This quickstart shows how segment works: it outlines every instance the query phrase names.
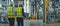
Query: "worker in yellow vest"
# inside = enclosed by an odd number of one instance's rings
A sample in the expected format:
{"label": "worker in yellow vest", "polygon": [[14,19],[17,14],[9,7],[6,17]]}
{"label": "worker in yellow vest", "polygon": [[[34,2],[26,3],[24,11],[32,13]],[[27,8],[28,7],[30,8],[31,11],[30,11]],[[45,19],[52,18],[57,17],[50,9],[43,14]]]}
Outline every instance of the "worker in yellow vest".
{"label": "worker in yellow vest", "polygon": [[15,18],[13,10],[14,10],[14,9],[13,5],[10,5],[7,9],[8,13],[7,11],[8,14],[8,18],[10,26],[14,26],[14,22]]}
{"label": "worker in yellow vest", "polygon": [[24,11],[21,4],[20,6],[19,4],[19,7],[17,7],[16,12],[16,14],[18,26],[23,26],[23,23]]}

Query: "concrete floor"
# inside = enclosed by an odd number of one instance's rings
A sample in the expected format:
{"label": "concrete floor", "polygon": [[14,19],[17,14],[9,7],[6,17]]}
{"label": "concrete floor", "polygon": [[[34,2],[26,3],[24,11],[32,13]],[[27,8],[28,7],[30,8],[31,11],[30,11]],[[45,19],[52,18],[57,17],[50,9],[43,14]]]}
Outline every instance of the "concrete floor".
{"label": "concrete floor", "polygon": [[44,26],[60,26],[60,24],[44,24]]}
{"label": "concrete floor", "polygon": [[0,22],[0,26],[8,26],[8,24],[1,24]]}
{"label": "concrete floor", "polygon": [[[37,22],[36,20],[31,20],[33,21],[28,20],[24,20],[24,26],[29,26],[29,24],[34,24],[32,23],[36,24]],[[41,23],[44,21],[40,20],[38,22],[39,22],[39,26],[56,26],[60,26],[60,24],[47,24]],[[0,22],[0,26],[10,26],[7,24],[1,24]],[[14,26],[17,26],[17,23],[15,22]],[[42,24],[43,25],[41,25],[41,24]]]}
{"label": "concrete floor", "polygon": [[[45,24],[42,26],[60,26],[60,24]],[[0,24],[0,26],[8,26],[8,24]]]}

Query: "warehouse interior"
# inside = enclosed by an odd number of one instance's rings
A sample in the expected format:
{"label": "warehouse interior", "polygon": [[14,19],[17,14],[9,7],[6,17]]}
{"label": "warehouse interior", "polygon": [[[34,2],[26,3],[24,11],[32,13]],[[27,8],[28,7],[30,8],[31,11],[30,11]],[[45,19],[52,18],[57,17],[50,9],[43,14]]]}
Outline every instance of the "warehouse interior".
{"label": "warehouse interior", "polygon": [[[24,23],[23,21],[24,25],[25,26],[60,26],[60,0],[0,0],[0,26],[9,26],[9,24],[8,17],[6,16],[8,16],[7,13],[8,10],[7,10],[10,5],[12,4],[14,8],[13,12],[14,10],[14,15],[17,7],[17,6],[22,5],[22,6],[24,10],[25,17],[24,18]],[[15,22],[14,26],[17,26],[17,22],[16,19],[17,20],[15,16],[15,21],[14,24]],[[10,9],[10,11],[11,11],[11,10]]]}

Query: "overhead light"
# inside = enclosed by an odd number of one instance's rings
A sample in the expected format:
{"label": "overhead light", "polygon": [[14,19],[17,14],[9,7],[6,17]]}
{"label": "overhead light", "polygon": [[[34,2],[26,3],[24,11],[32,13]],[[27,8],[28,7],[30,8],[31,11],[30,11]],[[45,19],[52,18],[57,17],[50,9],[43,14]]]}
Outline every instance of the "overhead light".
{"label": "overhead light", "polygon": [[13,2],[15,0],[10,0]]}

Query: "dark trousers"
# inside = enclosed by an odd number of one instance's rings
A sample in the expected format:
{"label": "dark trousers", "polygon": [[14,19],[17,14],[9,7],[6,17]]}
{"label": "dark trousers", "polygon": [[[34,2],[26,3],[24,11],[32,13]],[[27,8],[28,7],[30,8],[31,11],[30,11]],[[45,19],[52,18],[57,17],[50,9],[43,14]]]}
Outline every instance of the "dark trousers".
{"label": "dark trousers", "polygon": [[18,26],[23,26],[23,18],[22,17],[18,17],[17,20],[17,22]]}
{"label": "dark trousers", "polygon": [[15,18],[8,18],[10,26],[14,26],[14,24]]}

